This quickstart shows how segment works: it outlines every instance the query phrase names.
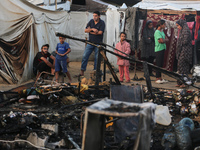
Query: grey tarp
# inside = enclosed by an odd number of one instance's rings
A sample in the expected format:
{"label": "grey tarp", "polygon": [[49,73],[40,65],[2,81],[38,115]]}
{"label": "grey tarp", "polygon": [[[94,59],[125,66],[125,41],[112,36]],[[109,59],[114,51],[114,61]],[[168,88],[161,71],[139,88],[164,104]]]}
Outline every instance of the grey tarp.
{"label": "grey tarp", "polygon": [[135,36],[136,20],[135,21],[136,17],[137,8],[133,7],[131,7],[126,10],[126,15],[124,16],[126,16],[125,20],[126,18],[125,32],[127,35],[127,39],[131,41],[130,46],[131,44],[131,49],[135,48],[136,47],[135,43],[136,41]]}

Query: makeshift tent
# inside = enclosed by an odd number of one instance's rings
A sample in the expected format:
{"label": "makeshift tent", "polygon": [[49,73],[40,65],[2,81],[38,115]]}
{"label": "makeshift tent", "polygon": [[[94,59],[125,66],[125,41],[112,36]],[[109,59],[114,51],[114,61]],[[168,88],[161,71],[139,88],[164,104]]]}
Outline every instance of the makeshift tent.
{"label": "makeshift tent", "polygon": [[[141,37],[142,35],[142,31],[146,23],[146,20],[152,20],[155,27],[158,20],[163,19],[167,20],[166,22],[167,26],[165,32],[170,41],[167,43],[167,49],[165,54],[164,65],[163,67],[168,70],[173,71],[174,63],[175,59],[176,43],[178,34],[178,30],[176,27],[176,21],[181,18],[189,20],[191,15],[196,16],[196,12],[200,10],[200,3],[197,1],[143,1],[138,3],[131,8],[131,7],[125,10],[125,25],[123,28],[127,35],[127,39],[131,41],[132,52],[133,51],[141,49],[142,43]],[[121,30],[120,27],[120,11],[116,8],[113,7],[106,12],[107,22],[107,32],[110,34],[107,34],[107,44],[115,46],[115,45],[119,40],[118,36]],[[116,61],[116,57],[109,54],[108,53],[108,57],[111,63],[117,68]],[[194,31],[194,19],[188,23],[192,33]],[[193,35],[193,37],[197,38],[198,24],[200,24],[200,21],[197,19],[195,33],[196,36]],[[196,57],[195,50],[194,55],[194,65],[195,63]]]}
{"label": "makeshift tent", "polygon": [[[115,46],[119,40],[120,27],[119,22],[120,24],[120,15],[116,8],[115,10],[114,8],[114,10],[108,9],[106,13],[106,21],[107,19],[106,23],[107,35],[106,39],[107,44],[112,46],[115,47]],[[111,64],[116,68],[117,68],[117,60],[116,56],[113,55],[109,53],[108,52],[107,56]],[[113,50],[114,52],[114,50],[108,47],[109,50]]]}
{"label": "makeshift tent", "polygon": [[[127,35],[127,39],[129,42],[131,46],[131,50],[134,51],[135,51],[136,46],[136,42],[137,40],[135,36],[136,34],[136,30],[137,23],[134,21],[137,20],[137,8],[130,8],[130,7],[127,9],[117,9],[116,7],[112,7],[108,9],[106,13],[106,22],[107,36],[106,40],[107,44],[113,46],[114,48],[118,41],[120,41],[119,34],[120,36],[120,32],[125,31]],[[108,54],[107,56],[110,62],[116,68],[118,68],[117,63],[117,57],[111,54]],[[113,50],[114,49],[108,48],[111,50]]]}
{"label": "makeshift tent", "polygon": [[120,5],[120,6],[124,3],[128,6],[132,6],[141,1],[142,0],[101,0],[108,3],[112,3],[114,5]]}
{"label": "makeshift tent", "polygon": [[[32,69],[33,59],[36,54],[40,49],[42,45],[47,43],[50,44],[50,52],[54,51],[57,43],[59,42],[58,37],[55,36],[55,31],[67,34],[73,36],[85,39],[85,35],[84,30],[87,23],[89,19],[89,13],[85,12],[70,12],[70,13],[63,11],[51,11],[40,8],[30,3],[25,0],[7,0],[0,2],[0,18],[1,22],[0,31],[0,74],[1,78],[9,83],[16,83],[23,82],[31,78],[32,74]],[[71,60],[81,60],[85,45],[84,43],[66,39],[72,50],[69,56]]]}
{"label": "makeshift tent", "polygon": [[[44,1],[46,0],[26,0],[29,2],[35,5],[42,4],[44,4]],[[49,0],[48,1],[49,3]]]}
{"label": "makeshift tent", "polygon": [[168,0],[170,1],[165,0],[161,1],[163,0],[152,0],[154,1],[148,0],[144,0],[134,5],[133,7],[137,7],[141,9],[154,10],[162,10],[163,14],[165,12],[169,13],[169,10],[173,12],[177,11],[175,12],[178,13],[182,13],[179,11],[190,11],[190,13],[192,13],[191,11],[199,11],[200,9],[200,5],[199,1],[172,1]]}
{"label": "makeshift tent", "polygon": [[[197,1],[156,1],[158,0],[152,1],[147,1],[143,0],[145,1],[140,2],[133,6],[140,9],[140,11],[146,11],[146,18],[141,26],[145,27],[144,26],[146,22],[146,20],[152,20],[155,26],[157,22],[161,19],[165,19],[167,24],[167,27],[165,31],[164,31],[168,38],[169,38],[169,42],[167,44],[167,49],[165,53],[164,64],[163,68],[164,67],[168,70],[173,71],[174,64],[175,58],[176,44],[177,38],[177,34],[176,21],[181,18],[187,20],[185,21],[190,21],[190,19],[188,16],[192,16],[190,15],[196,16],[198,10],[199,12],[200,8],[200,3]],[[189,27],[191,30],[191,34],[195,29],[194,25],[194,20],[191,20],[193,22],[188,22]],[[196,62],[196,51],[194,51],[194,65]],[[199,21],[196,21],[197,25],[200,23]],[[194,32],[193,34],[193,39],[194,37]]]}

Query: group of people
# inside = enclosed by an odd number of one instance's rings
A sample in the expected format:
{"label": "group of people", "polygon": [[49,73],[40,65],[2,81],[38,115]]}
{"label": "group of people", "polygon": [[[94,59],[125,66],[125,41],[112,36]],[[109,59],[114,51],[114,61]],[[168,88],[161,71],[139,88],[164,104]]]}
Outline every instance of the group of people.
{"label": "group of people", "polygon": [[69,72],[67,68],[67,64],[68,58],[67,54],[71,52],[71,50],[68,43],[66,41],[65,43],[65,38],[61,37],[59,37],[59,39],[60,43],[57,44],[55,54],[56,52],[56,57],[55,57],[51,54],[48,52],[49,46],[48,44],[43,45],[41,48],[41,52],[38,52],[35,57],[34,59],[33,66],[33,73],[38,77],[43,71],[50,72],[53,74],[55,73],[56,81],[58,83],[59,73],[61,70],[67,75],[69,79],[69,83],[71,83],[71,79],[72,80]]}
{"label": "group of people", "polygon": [[[71,77],[69,72],[67,68],[68,56],[67,56],[71,51],[69,44],[65,42],[65,38],[59,37],[60,43],[57,44],[56,49],[56,55],[55,57],[48,52],[49,46],[50,45],[46,44],[41,47],[41,52],[38,52],[34,59],[33,68],[35,75],[39,75],[43,71],[51,71],[52,75],[55,73],[56,80],[58,83],[59,73],[62,70],[68,77],[71,83]],[[141,53],[142,59],[152,64],[156,58],[156,65],[159,67],[163,67],[166,44],[169,40],[168,39],[163,31],[165,28],[165,20],[160,20],[157,24],[156,29],[154,31],[153,22],[149,20],[146,25],[143,31],[143,47]],[[188,74],[190,65],[192,61],[192,40],[189,28],[185,20],[180,19],[176,23],[177,27],[180,31],[178,40],[177,45],[176,53],[176,57],[178,61],[178,73],[183,74]],[[98,45],[98,44],[102,43],[104,30],[105,30],[105,25],[104,21],[100,19],[100,12],[96,10],[93,14],[93,19],[90,20],[86,26],[85,33],[89,33],[89,41],[94,43]],[[83,76],[86,69],[89,57],[94,50],[95,53],[94,70],[96,70],[98,54],[98,47],[87,43],[82,59],[81,70],[79,74],[74,76]],[[128,60],[123,59],[117,55],[117,65],[119,66],[120,82],[123,82],[125,74],[126,83],[130,82],[129,68],[130,64]],[[131,53],[130,44],[126,40],[126,33],[122,32],[120,34],[120,41],[116,44],[116,48],[115,53],[124,56]],[[156,83],[165,83],[169,81],[162,79],[161,72],[156,71]],[[176,85],[180,87],[185,87],[184,83],[178,80]],[[150,76],[155,76],[152,72],[152,68],[149,66],[149,72]],[[48,61],[47,58],[51,58],[52,62]]]}
{"label": "group of people", "polygon": [[[165,20],[161,20],[157,22],[156,30],[154,30],[153,26],[153,22],[149,20],[150,21],[147,21],[146,25],[143,31],[143,46],[141,55],[142,59],[150,63],[153,63],[155,58],[156,60],[156,65],[159,67],[163,67],[165,51],[166,49],[166,44],[169,40],[168,39],[163,31],[164,30],[166,25]],[[176,58],[178,62],[177,68],[177,72],[180,74],[186,74],[186,76],[189,72],[190,66],[191,63],[192,65],[192,39],[190,31],[186,21],[181,19],[179,19],[176,23],[177,28],[180,30],[177,44],[176,53]],[[169,81],[162,79],[161,74],[161,72],[157,71],[156,72],[156,83],[165,83]],[[186,86],[181,80],[177,80],[177,87],[182,87],[184,88]],[[152,69],[153,68],[149,67],[149,72],[151,76],[154,76],[153,72],[152,74]]]}
{"label": "group of people", "polygon": [[[69,79],[69,83],[72,81],[71,76],[67,68],[68,56],[67,56],[71,51],[69,44],[65,42],[65,38],[59,36],[59,41],[61,42],[57,44],[55,53],[57,53],[55,57],[48,52],[49,46],[48,44],[43,45],[41,48],[41,52],[37,53],[34,59],[33,66],[33,70],[34,74],[38,77],[43,71],[51,72],[53,74],[55,73],[56,80],[58,83],[59,77],[59,72],[61,71],[67,75]],[[96,10],[93,14],[93,19],[90,20],[87,25],[85,31],[85,33],[89,33],[89,41],[94,43],[98,45],[100,43],[102,43],[104,30],[105,30],[105,25],[104,21],[100,19],[100,12]],[[96,70],[98,54],[98,48],[93,45],[89,44],[87,44],[83,55],[80,74],[76,75],[75,76],[75,77],[79,76],[83,76],[86,69],[89,57],[94,50],[95,53],[94,70]]]}

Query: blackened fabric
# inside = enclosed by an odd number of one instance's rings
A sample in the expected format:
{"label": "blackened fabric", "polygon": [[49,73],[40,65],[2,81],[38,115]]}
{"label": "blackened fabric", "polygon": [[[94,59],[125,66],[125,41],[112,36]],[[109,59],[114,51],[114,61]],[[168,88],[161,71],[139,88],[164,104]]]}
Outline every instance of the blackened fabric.
{"label": "blackened fabric", "polygon": [[38,52],[35,57],[34,59],[33,66],[36,67],[37,67],[39,63],[43,62],[43,60],[41,60],[41,57],[48,58],[52,55],[48,52],[47,54],[43,55],[42,52]]}
{"label": "blackened fabric", "polygon": [[[156,65],[159,67],[163,67],[164,59],[165,50],[161,50],[161,51],[156,52]],[[161,72],[160,71],[156,71],[156,78],[160,78],[161,76]]]}
{"label": "blackened fabric", "polygon": [[[87,29],[88,27],[97,29],[98,31],[102,31],[104,33],[105,28],[105,24],[103,20],[100,19],[98,23],[96,25],[93,19],[91,19],[88,23],[86,27]],[[91,42],[98,43],[96,44],[101,43],[102,43],[103,39],[103,34],[99,35],[90,34],[89,32],[89,41]]]}
{"label": "blackened fabric", "polygon": [[155,52],[154,48],[155,49],[154,34],[155,31],[154,28],[150,29],[148,27],[149,23],[147,22],[145,27],[143,31],[143,43],[141,53],[141,57],[144,58],[148,59],[150,57],[155,57]]}

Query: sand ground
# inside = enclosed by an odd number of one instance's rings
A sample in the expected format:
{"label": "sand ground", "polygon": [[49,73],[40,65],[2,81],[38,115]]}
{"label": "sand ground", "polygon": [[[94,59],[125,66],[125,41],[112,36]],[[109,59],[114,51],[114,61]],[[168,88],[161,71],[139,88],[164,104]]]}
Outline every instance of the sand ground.
{"label": "sand ground", "polygon": [[[156,78],[155,77],[151,77],[152,85],[153,87],[169,89],[177,89],[177,87],[175,87],[176,84],[176,80],[168,76],[163,74],[163,78],[168,80],[170,82],[163,84],[156,84],[155,82]],[[69,67],[68,69],[72,77],[72,82],[78,82],[78,78],[73,78],[73,76],[80,73],[81,62],[70,62]],[[2,91],[6,91],[16,87],[27,83],[34,82],[35,80],[35,78],[33,78],[26,82],[21,84],[12,84],[14,85],[6,84],[0,84],[0,90]],[[90,74],[93,70],[93,61],[89,61],[88,64],[87,69],[84,76],[89,80]],[[134,84],[146,85],[146,81],[145,80],[139,81],[135,81],[131,80],[131,83],[123,83],[121,84],[130,85],[136,85]],[[106,76],[106,81],[109,81],[112,76],[107,67]],[[137,69],[136,74],[138,78],[142,78],[144,74],[142,71],[138,71]],[[130,70],[130,78],[133,79],[135,75],[134,72],[134,70]],[[67,76],[66,78],[65,76],[64,81],[67,82],[68,80]],[[200,87],[200,83],[195,83],[195,85]],[[189,89],[196,89],[193,87],[189,87]],[[101,66],[102,70],[103,68],[103,63]],[[119,78],[119,74],[117,71],[117,75]],[[114,79],[113,80],[114,82]]]}

